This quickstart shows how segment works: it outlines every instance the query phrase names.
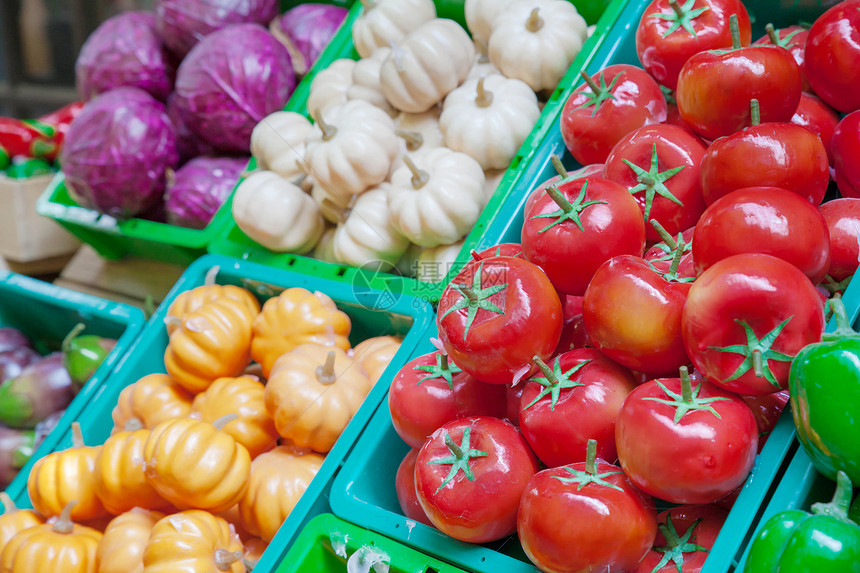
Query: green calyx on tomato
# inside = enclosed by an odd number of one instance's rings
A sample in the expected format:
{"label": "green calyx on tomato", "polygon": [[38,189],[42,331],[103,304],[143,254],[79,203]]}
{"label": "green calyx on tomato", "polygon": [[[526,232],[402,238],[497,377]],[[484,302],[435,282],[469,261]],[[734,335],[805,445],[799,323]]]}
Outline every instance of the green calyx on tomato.
{"label": "green calyx on tomato", "polygon": [[583,91],[582,95],[588,98],[587,102],[574,109],[585,109],[593,105],[592,117],[594,117],[599,110],[602,103],[607,100],[616,99],[611,91],[616,83],[623,74],[623,72],[616,75],[607,87],[602,70],[599,75],[599,84],[596,82],[583,70],[581,73],[582,78],[591,90],[590,94]]}
{"label": "green calyx on tomato", "polygon": [[474,275],[472,288],[464,284],[451,286],[464,297],[450,307],[440,318],[444,319],[449,313],[464,309],[468,309],[466,325],[464,331],[464,341],[467,337],[469,330],[476,316],[479,309],[504,315],[504,311],[488,299],[508,287],[507,283],[495,285],[486,288],[482,287],[482,274],[484,262],[481,262],[478,270]]}
{"label": "green calyx on tomato", "polygon": [[551,399],[550,411],[554,411],[562,389],[571,389],[585,384],[571,380],[569,377],[582,368],[591,361],[591,359],[578,363],[566,372],[561,372],[560,357],[556,356],[552,370],[539,356],[535,355],[532,360],[540,369],[544,375],[543,377],[535,376],[528,381],[533,381],[543,386],[539,393],[524,409],[527,409],[535,404],[545,396],[550,395]]}
{"label": "green calyx on tomato", "polygon": [[679,573],[683,573],[684,555],[687,553],[693,553],[699,551],[710,552],[707,548],[697,544],[691,543],[689,541],[696,528],[703,520],[700,518],[695,520],[683,535],[679,536],[674,525],[670,514],[667,514],[665,524],[659,522],[658,527],[666,540],[667,544],[663,546],[656,546],[652,549],[659,553],[663,553],[663,557],[651,572],[656,573],[672,560]]}
{"label": "green calyx on tomato", "polygon": [[707,6],[694,10],[693,7],[695,0],[689,0],[682,6],[678,4],[677,0],[669,0],[669,4],[673,10],[670,13],[662,12],[650,14],[649,17],[665,19],[673,24],[669,28],[663,35],[664,38],[669,36],[677,30],[682,28],[694,37],[698,37],[692,26],[692,21],[710,8]]}
{"label": "green calyx on tomato", "polygon": [[435,465],[452,465],[450,472],[437,489],[436,494],[440,491],[462,470],[467,479],[471,481],[475,481],[475,477],[469,465],[469,461],[474,457],[487,457],[489,453],[475,449],[470,449],[471,429],[467,427],[462,434],[461,444],[457,445],[451,437],[449,433],[445,433],[444,440],[452,455],[448,457],[429,461],[428,464]]}
{"label": "green calyx on tomato", "polygon": [[441,379],[445,380],[450,390],[453,390],[453,375],[457,374],[463,371],[453,363],[449,361],[447,354],[440,352],[436,354],[436,365],[428,365],[418,366],[413,369],[427,372],[428,375],[420,379],[415,385],[419,385],[426,380]]}
{"label": "green calyx on tomato", "polygon": [[[683,233],[679,231],[677,240],[673,238],[657,220],[651,218],[650,223],[660,237],[663,242],[656,245],[665,254],[648,261],[649,266],[666,280],[672,282],[690,283],[695,281],[695,277],[679,277],[678,270],[682,257],[692,251],[692,239],[686,242],[683,238]],[[657,269],[652,263],[656,261],[667,261],[671,261],[670,268],[665,272]]]}
{"label": "green calyx on tomato", "polygon": [[588,440],[587,447],[586,471],[576,470],[564,465],[560,468],[570,474],[572,477],[550,476],[554,479],[567,484],[578,484],[577,491],[581,490],[587,485],[591,484],[611,488],[623,492],[622,488],[603,479],[610,476],[624,473],[621,471],[614,471],[595,474],[595,465],[597,444],[596,440]]}
{"label": "green calyx on tomato", "polygon": [[657,194],[683,207],[683,203],[666,187],[665,182],[684,169],[683,165],[665,171],[661,173],[658,166],[657,148],[655,143],[652,147],[652,154],[650,167],[648,171],[626,159],[621,160],[637,175],[638,184],[628,190],[633,195],[644,191],[646,199],[644,213],[644,221],[649,221],[654,198]]}
{"label": "green calyx on tomato", "polygon": [[791,362],[793,357],[783,353],[776,351],[771,348],[781,332],[794,316],[790,316],[763,337],[759,339],[750,325],[740,319],[735,319],[736,323],[742,326],[746,334],[747,344],[739,344],[722,347],[709,347],[709,349],[724,352],[730,352],[743,355],[745,358],[732,375],[723,381],[729,382],[738,378],[746,373],[752,368],[756,377],[765,378],[777,391],[781,388],[768,364],[768,360]]}
{"label": "green calyx on tomato", "polygon": [[768,23],[765,27],[766,32],[771,44],[775,46],[781,47],[787,50],[791,48],[791,41],[793,37],[802,31],[800,29],[792,31],[783,38],[780,38],[772,23]]}
{"label": "green calyx on tomato", "polygon": [[731,399],[724,397],[701,398],[697,397],[701,389],[701,383],[693,389],[688,370],[686,366],[682,366],[679,370],[680,374],[682,393],[679,394],[670,390],[660,381],[655,382],[670,399],[665,399],[650,397],[641,398],[643,400],[652,401],[664,404],[672,407],[676,409],[674,420],[674,424],[678,424],[682,420],[685,415],[691,411],[702,410],[709,412],[719,419],[721,419],[720,415],[710,404],[717,401],[725,401]]}
{"label": "green calyx on tomato", "polygon": [[583,201],[587,190],[588,180],[586,180],[576,198],[572,203],[568,201],[560,191],[556,185],[551,185],[546,188],[547,193],[560,208],[559,210],[543,214],[536,215],[531,219],[544,218],[557,218],[555,221],[538,232],[543,233],[564,222],[569,220],[574,222],[580,231],[584,232],[584,228],[581,221],[580,214],[584,209],[595,204],[607,204],[607,201],[599,200]]}

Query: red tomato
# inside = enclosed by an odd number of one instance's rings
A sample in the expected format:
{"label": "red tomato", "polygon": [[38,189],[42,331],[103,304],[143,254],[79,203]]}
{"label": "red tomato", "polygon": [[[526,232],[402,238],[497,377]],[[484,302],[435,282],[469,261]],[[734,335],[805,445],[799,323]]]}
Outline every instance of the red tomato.
{"label": "red tomato", "polygon": [[603,163],[616,143],[632,130],[648,125],[662,123],[667,118],[667,107],[665,99],[656,81],[643,70],[634,66],[623,64],[609,66],[591,78],[584,73],[587,83],[580,86],[570,95],[563,108],[561,118],[561,133],[566,146],[574,158],[582,165]]}
{"label": "red tomato", "polygon": [[685,279],[681,282],[670,275],[660,275],[642,258],[626,255],[613,258],[600,267],[589,285],[584,298],[583,313],[586,329],[593,344],[611,359],[628,368],[654,375],[664,375],[677,371],[678,367],[689,363],[681,333],[681,318],[691,279]]}
{"label": "red tomato", "polygon": [[860,0],[846,0],[829,9],[815,21],[809,32],[805,52],[807,76],[810,84],[815,93],[830,106],[843,113],[851,112],[860,108],[860,68],[857,63],[860,59]]}
{"label": "red tomato", "polygon": [[396,493],[400,507],[406,517],[417,522],[432,526],[432,524],[419,503],[415,489],[414,473],[418,453],[418,449],[411,449],[404,458],[398,468],[395,479],[395,485]]}
{"label": "red tomato", "polygon": [[831,264],[828,272],[833,281],[842,281],[853,275],[857,270],[860,253],[860,198],[841,198],[822,204],[819,209],[827,224],[831,241]]}
{"label": "red tomato", "polygon": [[519,427],[519,412],[521,397],[526,384],[523,383],[519,383],[514,386],[505,386],[506,392],[507,403],[505,419],[509,421],[516,426]]}
{"label": "red tomato", "polygon": [[818,284],[824,277],[830,265],[830,238],[826,221],[818,209],[796,193],[776,187],[751,187],[731,192],[711,204],[696,225],[693,241],[693,256],[696,270],[699,275],[718,261],[739,253],[765,253],[789,262],[803,272],[813,284]]}
{"label": "red tomato", "polygon": [[616,442],[621,467],[636,486],[645,492],[673,503],[710,503],[720,499],[745,480],[753,466],[757,450],[758,431],[752,411],[740,397],[706,382],[692,386],[685,366],[681,368],[681,378],[655,379],[639,386],[625,400],[616,422]]}
{"label": "red tomato", "polygon": [[803,92],[801,96],[801,100],[795,113],[791,120],[792,124],[803,126],[819,136],[827,152],[829,165],[833,165],[833,157],[831,149],[831,143],[834,132],[839,121],[839,116],[821,100],[813,95]]}
{"label": "red tomato", "polygon": [[715,505],[683,505],[664,511],[657,516],[658,532],[652,549],[635,571],[635,573],[697,573],[701,570],[710,551],[713,546],[728,515],[727,511]]}
{"label": "red tomato", "polygon": [[447,423],[436,431],[419,451],[415,471],[415,486],[418,500],[432,524],[449,536],[466,542],[483,543],[503,538],[516,532],[518,506],[524,490],[531,477],[539,470],[537,460],[516,428],[506,421],[489,417],[463,418]]}
{"label": "red tomato", "polygon": [[600,265],[614,256],[625,254],[642,255],[645,244],[645,225],[637,203],[625,188],[614,182],[600,178],[586,178],[562,183],[558,188],[550,187],[547,195],[538,200],[526,215],[522,233],[523,250],[526,258],[544,270],[558,291],[570,295],[583,295],[594,273]]}
{"label": "red tomato", "polygon": [[681,0],[673,4],[666,0],[654,0],[645,9],[636,32],[636,48],[639,59],[643,66],[659,83],[672,89],[676,88],[679,74],[683,66],[691,56],[705,50],[729,48],[733,45],[729,27],[729,18],[733,13],[738,15],[742,45],[749,45],[751,39],[750,20],[744,5],[738,0]]}
{"label": "red tomato", "polygon": [[712,50],[701,52],[689,58],[680,73],[676,95],[677,104],[682,117],[696,133],[712,140],[732,134],[751,124],[750,100],[755,99],[760,103],[761,122],[788,122],[798,106],[801,90],[801,80],[800,69],[791,54],[785,49],[770,45],[741,47],[739,41],[734,41],[735,50]]}
{"label": "red tomato", "polygon": [[755,253],[734,255],[718,262],[705,271],[695,282],[688,295],[682,318],[683,335],[687,352],[696,368],[711,382],[728,390],[747,395],[767,394],[784,389],[787,385],[791,359],[807,344],[820,341],[824,325],[822,299],[808,278],[794,266],[773,256]]}
{"label": "red tomato", "polygon": [[551,367],[539,362],[543,375],[529,378],[522,395],[519,414],[520,428],[526,440],[543,463],[550,467],[585,461],[588,441],[594,438],[599,446],[597,454],[601,459],[614,461],[617,457],[614,440],[615,418],[625,398],[635,387],[635,381],[630,371],[613,362],[595,349],[579,349],[556,356]]}
{"label": "red tomato", "polygon": [[756,396],[742,396],[742,398],[752,410],[756,420],[759,440],[758,451],[761,451],[767,439],[785,407],[789,399],[789,390],[783,390],[774,393]]}
{"label": "red tomato", "polygon": [[393,379],[389,391],[388,399],[393,425],[399,436],[413,448],[420,448],[435,430],[449,421],[470,416],[503,416],[506,409],[505,389],[499,386],[481,383],[463,371],[442,353],[433,352],[414,359],[406,364]]}
{"label": "red tomato", "polygon": [[846,197],[860,198],[860,152],[860,110],[849,114],[840,121],[835,130],[831,142],[831,149],[834,159],[834,165],[835,179],[841,194]]}
{"label": "red tomato", "polygon": [[816,206],[820,204],[826,192],[829,181],[827,152],[820,138],[808,129],[789,123],[765,123],[756,125],[714,142],[708,149],[701,163],[702,192],[706,204],[710,205],[719,198],[738,189],[761,186],[780,187],[797,193]]}
{"label": "red tomato", "polygon": [[570,173],[565,169],[557,155],[552,155],[551,160],[560,174],[544,182],[530,193],[525,204],[524,213],[528,213],[532,206],[541,198],[546,196],[546,188],[550,185],[554,185],[558,186],[562,182],[575,179],[593,177],[603,177],[604,167],[602,163],[587,165]]}
{"label": "red tomato", "polygon": [[516,378],[525,376],[532,372],[532,359],[535,355],[547,360],[558,345],[562,328],[562,308],[557,292],[542,270],[528,261],[511,257],[494,257],[466,267],[456,278],[462,282],[449,284],[442,293],[438,308],[437,325],[441,339],[450,357],[463,371],[484,382],[495,384],[511,384]]}
{"label": "red tomato", "polygon": [[646,241],[658,241],[660,237],[650,224],[651,219],[659,221],[669,234],[676,234],[694,225],[706,207],[701,193],[699,168],[706,149],[699,139],[684,128],[665,124],[660,124],[637,129],[626,136],[615,146],[606,161],[604,177],[620,184],[631,192],[639,205],[645,219]]}
{"label": "red tomato", "polygon": [[489,247],[479,252],[473,250],[471,254],[473,260],[480,261],[490,257],[505,256],[522,258],[522,248],[520,244],[510,242],[508,243],[503,243]]}
{"label": "red tomato", "polygon": [[564,295],[563,310],[563,328],[561,338],[554,354],[561,354],[579,348],[584,348],[588,346],[593,346],[585,328],[583,314],[583,296]]}
{"label": "red tomato", "polygon": [[531,561],[543,571],[560,572],[587,571],[596,572],[632,571],[650,549],[656,534],[656,516],[652,502],[636,489],[617,466],[595,459],[596,444],[592,441],[587,462],[540,471],[530,480],[523,495],[517,520],[517,531],[524,550]]}
{"label": "red tomato", "polygon": [[802,90],[806,92],[810,91],[810,86],[806,76],[805,65],[805,49],[809,30],[798,25],[794,25],[779,30],[775,30],[772,24],[767,24],[766,27],[767,34],[754,42],[754,45],[773,45],[781,47],[789,51],[800,69],[802,85]]}
{"label": "red tomato", "polygon": [[695,227],[691,227],[678,236],[672,237],[667,235],[662,242],[656,243],[647,250],[643,257],[647,261],[659,272],[664,273],[668,272],[676,255],[680,249],[680,260],[676,272],[679,279],[691,278],[695,279],[696,275],[692,253],[692,241]]}

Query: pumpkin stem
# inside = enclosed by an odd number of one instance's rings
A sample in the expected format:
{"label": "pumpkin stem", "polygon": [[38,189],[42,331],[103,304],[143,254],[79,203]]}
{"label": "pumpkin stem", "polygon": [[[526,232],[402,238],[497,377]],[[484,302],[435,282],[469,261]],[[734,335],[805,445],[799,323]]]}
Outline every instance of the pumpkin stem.
{"label": "pumpkin stem", "polygon": [[73,448],[80,448],[85,447],[85,444],[81,429],[79,422],[73,422],[71,425],[72,436],[72,440]]}
{"label": "pumpkin stem", "polygon": [[210,286],[214,285],[218,274],[220,271],[220,265],[215,265],[206,272],[204,280],[204,286]]}
{"label": "pumpkin stem", "polygon": [[556,154],[551,154],[551,161],[558,174],[562,179],[567,178],[569,174],[567,170],[562,163],[560,157]]}
{"label": "pumpkin stem", "polygon": [[171,168],[168,167],[165,171],[165,183],[166,189],[172,188],[175,184],[175,171]]}
{"label": "pumpkin stem", "polygon": [[343,224],[347,219],[351,210],[350,208],[339,205],[333,200],[325,196],[321,202],[321,206],[325,205],[325,208],[337,224]]}
{"label": "pumpkin stem", "polygon": [[490,62],[488,54],[488,48],[487,44],[484,40],[480,38],[476,38],[474,41],[477,51],[478,55],[477,64],[485,64]]}
{"label": "pumpkin stem", "polygon": [[478,81],[477,86],[477,96],[475,100],[477,107],[482,108],[487,108],[492,104],[493,100],[493,94],[485,89],[484,82],[485,78],[481,77]]}
{"label": "pumpkin stem", "polygon": [[325,122],[319,109],[317,109],[313,115],[313,118],[318,126],[319,126],[323,134],[322,141],[328,141],[335,137],[337,133],[337,128],[333,125],[328,124]]}
{"label": "pumpkin stem", "polygon": [[132,432],[143,429],[144,427],[143,423],[137,417],[133,417],[126,421],[123,428],[123,431]]}
{"label": "pumpkin stem", "polygon": [[71,351],[71,344],[72,340],[78,336],[86,327],[84,323],[77,323],[73,328],[66,336],[63,340],[61,347],[63,352],[67,353]]}
{"label": "pumpkin stem", "polygon": [[295,161],[296,165],[300,172],[300,175],[291,182],[298,187],[300,187],[310,175],[308,168],[302,160],[296,159]]}
{"label": "pumpkin stem", "polygon": [[539,12],[539,8],[535,7],[531,12],[525,24],[526,30],[532,33],[535,33],[541,30],[544,25],[544,20],[540,17]]}
{"label": "pumpkin stem", "polygon": [[395,134],[399,137],[405,140],[407,149],[409,151],[416,151],[423,145],[424,139],[421,133],[412,131],[396,130]]}
{"label": "pumpkin stem", "polygon": [[74,529],[74,524],[71,519],[71,513],[74,507],[79,502],[75,501],[70,501],[63,509],[57,520],[53,525],[52,529],[55,533],[66,534],[72,533]]}
{"label": "pumpkin stem", "polygon": [[409,157],[404,155],[402,159],[404,163],[413,174],[411,181],[412,185],[415,190],[419,190],[429,182],[430,176],[426,171],[420,170]]}
{"label": "pumpkin stem", "polygon": [[243,552],[241,551],[231,552],[225,549],[217,549],[215,553],[215,564],[217,569],[221,571],[230,571],[232,564],[242,560],[243,556]]}
{"label": "pumpkin stem", "polygon": [[229,423],[239,418],[238,414],[232,413],[221,417],[215,420],[212,424],[218,431],[222,430]]}
{"label": "pumpkin stem", "polygon": [[374,0],[360,0],[361,4],[365,11],[367,11],[371,10],[376,7],[376,4]]}
{"label": "pumpkin stem", "polygon": [[0,492],[0,501],[4,509],[4,514],[10,514],[18,510],[11,497],[5,492]]}
{"label": "pumpkin stem", "polygon": [[329,351],[326,358],[326,362],[322,365],[316,367],[315,373],[318,381],[325,386],[335,382],[336,378],[334,367],[336,355],[335,351]]}
{"label": "pumpkin stem", "polygon": [[164,322],[166,326],[178,328],[182,326],[182,319],[177,316],[173,315],[165,316]]}

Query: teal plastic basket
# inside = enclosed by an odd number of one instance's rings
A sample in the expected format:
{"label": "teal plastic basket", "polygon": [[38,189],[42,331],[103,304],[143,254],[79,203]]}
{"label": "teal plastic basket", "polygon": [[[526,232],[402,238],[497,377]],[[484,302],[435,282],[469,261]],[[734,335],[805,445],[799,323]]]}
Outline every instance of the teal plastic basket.
{"label": "teal plastic basket", "polygon": [[0,273],[0,326],[17,328],[24,332],[42,354],[58,350],[66,334],[80,322],[86,325],[84,333],[118,340],[116,345],[69,405],[55,428],[47,437],[5,491],[15,502],[23,505],[27,503],[26,484],[30,469],[36,461],[54,450],[58,441],[71,428],[71,423],[82,416],[88,404],[114,377],[110,374],[126,357],[129,349],[140,333],[145,322],[144,315],[139,309],[70,290],[11,272]]}

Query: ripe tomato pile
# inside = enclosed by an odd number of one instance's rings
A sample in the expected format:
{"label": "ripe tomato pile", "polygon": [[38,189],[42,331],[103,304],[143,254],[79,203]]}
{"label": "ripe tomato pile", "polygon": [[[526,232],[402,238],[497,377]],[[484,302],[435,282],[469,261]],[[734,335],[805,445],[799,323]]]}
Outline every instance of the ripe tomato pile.
{"label": "ripe tomato pile", "polygon": [[[751,471],[756,455],[788,399],[788,376],[792,359],[805,346],[820,341],[825,324],[824,300],[843,290],[857,268],[860,215],[860,0],[847,0],[826,11],[810,28],[773,29],[753,43],[749,15],[740,0],[654,0],[645,10],[635,36],[641,67],[614,64],[589,77],[570,95],[561,114],[561,135],[571,156],[584,167],[568,173],[556,158],[557,176],[529,191],[520,245],[507,243],[476,254],[444,291],[438,309],[439,350],[406,364],[390,387],[389,403],[395,430],[412,447],[397,475],[397,492],[404,514],[462,541],[483,543],[517,533],[527,556],[543,571],[699,571],[737,493]],[[657,515],[654,498],[680,506]],[[822,203],[838,191],[844,198]]]}

